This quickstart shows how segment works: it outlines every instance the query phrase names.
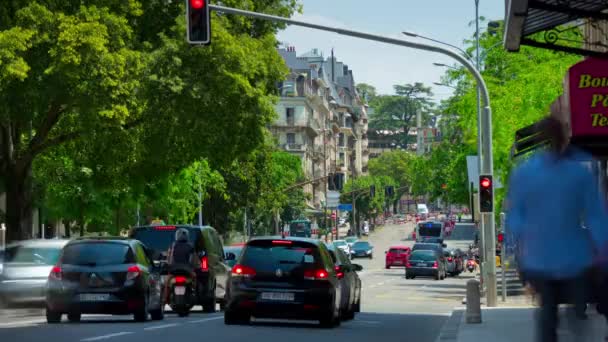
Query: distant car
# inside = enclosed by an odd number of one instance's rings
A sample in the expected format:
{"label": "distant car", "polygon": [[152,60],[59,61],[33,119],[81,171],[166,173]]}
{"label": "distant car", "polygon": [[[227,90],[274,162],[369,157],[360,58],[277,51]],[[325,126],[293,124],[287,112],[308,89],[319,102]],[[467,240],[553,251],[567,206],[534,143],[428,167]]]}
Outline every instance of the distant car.
{"label": "distant car", "polygon": [[0,301],[10,306],[23,304],[44,306],[45,298],[45,290],[49,273],[58,260],[63,246],[68,243],[68,240],[30,240],[22,241],[10,244],[6,247],[3,253],[3,261],[0,270]]}
{"label": "distant car", "polygon": [[351,250],[351,249],[348,243],[344,240],[336,240],[332,242],[333,246],[334,246],[340,249],[345,253],[350,256]]}
{"label": "distant car", "polygon": [[445,279],[446,275],[445,263],[441,259],[441,254],[434,250],[416,250],[412,252],[406,265],[405,278],[408,279],[413,279],[418,276],[433,277],[437,280],[441,280]]}
{"label": "distant car", "polygon": [[351,255],[353,258],[360,257],[366,257],[372,259],[373,257],[373,246],[367,241],[356,241],[352,246],[351,251]]}
{"label": "distant car", "polygon": [[156,252],[165,256],[175,239],[175,233],[177,229],[183,228],[189,231],[190,242],[192,243],[200,260],[200,269],[196,270],[198,286],[197,293],[197,304],[203,306],[203,310],[208,313],[215,312],[217,302],[222,307],[224,303],[226,284],[230,268],[226,263],[223,247],[218,233],[213,227],[207,226],[181,225],[167,225],[163,226],[143,226],[133,228],[130,233],[130,237],[138,240],[151,249]]}
{"label": "distant car", "polygon": [[342,319],[347,320],[353,319],[356,313],[360,312],[361,294],[361,281],[357,273],[363,269],[360,265],[351,263],[349,256],[340,249],[331,244],[328,244],[328,248],[335,264],[335,268],[337,275],[341,282],[342,294],[341,309]]}
{"label": "distant car", "polygon": [[388,269],[393,266],[401,267],[405,267],[407,261],[411,252],[411,248],[404,246],[392,246],[386,253],[385,264],[385,268]]}
{"label": "distant car", "polygon": [[239,245],[231,245],[233,246],[228,246],[224,247],[224,251],[226,263],[229,267],[233,267],[236,263],[236,261],[241,252],[242,252],[243,246]]}
{"label": "distant car", "polygon": [[354,236],[350,236],[344,239],[348,244],[350,248],[351,247],[352,250],[352,245],[359,240],[358,239],[358,238]]}
{"label": "distant car", "polygon": [[437,252],[440,257],[440,260],[445,263],[446,262],[446,258],[444,256],[444,250],[447,246],[445,244],[429,243],[415,243],[413,247],[412,248],[412,252],[419,250],[432,250]]}
{"label": "distant car", "polygon": [[46,296],[46,317],[48,323],[60,323],[63,314],[67,314],[68,320],[72,322],[80,322],[82,314],[108,314],[119,315],[132,314],[135,320],[141,322],[146,321],[150,314],[153,320],[160,320],[164,318],[163,288],[160,276],[160,268],[154,265],[152,251],[136,240],[132,239],[106,237],[102,238],[83,238],[71,241],[64,248],[57,265],[53,267],[48,277]]}
{"label": "distant car", "polygon": [[248,324],[252,316],[258,318],[270,318],[316,320],[324,327],[332,328],[340,324],[340,309],[342,298],[342,291],[333,260],[325,243],[315,239],[305,238],[258,237],[249,241],[232,269],[228,284],[224,321],[226,325],[239,324]]}
{"label": "distant car", "polygon": [[464,264],[462,252],[460,250],[448,249],[444,249],[444,256],[446,260],[446,271],[449,275],[454,276],[458,275],[464,271]]}

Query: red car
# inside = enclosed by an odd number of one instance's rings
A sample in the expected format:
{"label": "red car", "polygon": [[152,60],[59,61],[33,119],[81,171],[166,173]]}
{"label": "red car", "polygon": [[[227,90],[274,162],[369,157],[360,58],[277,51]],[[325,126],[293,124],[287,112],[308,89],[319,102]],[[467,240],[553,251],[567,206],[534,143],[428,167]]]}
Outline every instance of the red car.
{"label": "red car", "polygon": [[387,270],[392,266],[405,267],[409,258],[411,251],[411,247],[401,246],[392,246],[386,253],[386,261],[385,266]]}

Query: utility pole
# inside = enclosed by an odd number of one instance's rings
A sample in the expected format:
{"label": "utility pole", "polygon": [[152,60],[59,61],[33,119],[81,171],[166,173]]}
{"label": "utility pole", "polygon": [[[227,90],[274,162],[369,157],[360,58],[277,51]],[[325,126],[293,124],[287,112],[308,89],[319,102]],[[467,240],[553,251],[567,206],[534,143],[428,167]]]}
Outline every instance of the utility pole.
{"label": "utility pole", "polygon": [[[422,118],[421,111],[417,109],[416,117],[417,115],[417,154],[419,155],[423,155],[424,153],[424,140],[422,126]],[[405,131],[406,135],[409,133]]]}

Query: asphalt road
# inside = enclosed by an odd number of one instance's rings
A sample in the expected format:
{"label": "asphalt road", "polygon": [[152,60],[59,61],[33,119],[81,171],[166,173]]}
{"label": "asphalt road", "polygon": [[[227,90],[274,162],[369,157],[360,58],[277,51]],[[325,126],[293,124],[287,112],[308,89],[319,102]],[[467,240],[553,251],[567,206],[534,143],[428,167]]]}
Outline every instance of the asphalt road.
{"label": "asphalt road", "polygon": [[332,330],[320,329],[315,322],[254,321],[251,326],[224,326],[222,313],[208,314],[195,311],[185,319],[169,313],[164,320],[144,323],[135,323],[130,316],[84,316],[81,323],[64,323],[56,325],[47,325],[39,310],[7,309],[0,310],[0,340],[25,342],[34,341],[80,341],[84,342],[103,341],[113,342],[134,341],[150,342],[165,341],[177,338],[181,340],[240,341],[245,337],[253,341],[267,341],[273,339],[308,342],[312,340],[320,342],[333,340],[354,341],[367,341],[376,338],[380,333],[383,339],[401,340],[405,338],[419,342],[434,341],[453,308],[459,305],[464,295],[466,282],[473,274],[439,281],[428,279],[405,280],[403,268],[385,270],[384,265],[384,252],[393,244],[413,245],[407,238],[413,228],[412,224],[401,225],[389,225],[373,233],[369,238],[375,248],[373,259],[354,259],[365,268],[360,274],[363,285],[362,312],[352,321],[343,323],[340,327]]}

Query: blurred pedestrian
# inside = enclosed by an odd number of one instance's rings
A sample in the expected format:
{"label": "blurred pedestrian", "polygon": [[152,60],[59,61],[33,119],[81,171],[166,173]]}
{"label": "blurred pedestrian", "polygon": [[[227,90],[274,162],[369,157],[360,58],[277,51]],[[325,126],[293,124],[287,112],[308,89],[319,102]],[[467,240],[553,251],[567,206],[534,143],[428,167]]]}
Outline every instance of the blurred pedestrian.
{"label": "blurred pedestrian", "polygon": [[594,249],[602,256],[608,251],[608,232],[605,225],[608,221],[608,215],[604,197],[600,192],[597,179],[584,162],[594,161],[591,156],[569,144],[564,125],[556,119],[548,118],[538,123],[542,136],[548,143],[547,148],[537,152],[513,171],[509,185],[507,220],[508,237],[518,246],[518,262],[523,278],[532,285],[540,297],[541,305],[538,323],[538,342],[557,342],[558,305],[563,302],[574,304],[574,312],[570,312],[574,329],[581,327],[580,320],[586,319],[585,309],[589,293],[589,274],[594,262]]}

